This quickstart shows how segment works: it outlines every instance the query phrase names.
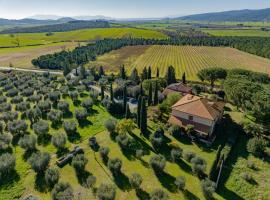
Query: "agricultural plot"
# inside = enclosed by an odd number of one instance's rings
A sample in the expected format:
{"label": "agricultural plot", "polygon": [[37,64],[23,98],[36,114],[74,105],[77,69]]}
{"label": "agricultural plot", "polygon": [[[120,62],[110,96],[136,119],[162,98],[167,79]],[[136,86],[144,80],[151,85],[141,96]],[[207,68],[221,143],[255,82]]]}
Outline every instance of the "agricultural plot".
{"label": "agricultural plot", "polygon": [[65,42],[61,42],[59,43],[55,43],[46,45],[34,46],[29,46],[17,48],[0,48],[0,66],[8,66],[12,63],[13,67],[20,68],[34,68],[34,67],[31,62],[31,60],[45,54],[49,54],[61,51],[62,50],[71,50],[75,48],[78,44],[74,42],[69,42],[63,43]]}
{"label": "agricultural plot", "polygon": [[218,47],[205,47],[183,46],[147,46],[125,47],[119,50],[113,51],[107,54],[100,56],[96,61],[89,64],[91,66],[105,66],[106,69],[114,72],[118,72],[118,67],[124,64],[129,71],[136,67],[141,72],[144,67],[151,66],[153,74],[154,76],[158,67],[161,75],[164,76],[166,72],[166,68],[171,65],[175,67],[177,77],[180,78],[185,71],[188,78],[193,80],[197,79],[196,75],[199,70],[209,67],[222,67],[228,69],[237,68],[241,68],[270,74],[270,60],[246,53],[232,48]]}
{"label": "agricultural plot", "polygon": [[97,39],[110,38],[119,38],[123,37],[128,36],[139,38],[143,37],[144,38],[151,38],[162,39],[166,38],[166,35],[160,32],[152,30],[139,29],[135,28],[102,28],[98,29],[85,29],[67,32],[57,32],[52,35],[48,36],[44,33],[19,34],[12,35],[6,34],[0,34],[0,47],[17,47],[19,42],[19,46],[36,45],[47,44],[55,42],[72,41],[89,41]]}
{"label": "agricultural plot", "polygon": [[211,35],[218,36],[238,36],[255,37],[270,37],[270,31],[263,31],[259,29],[202,29],[200,30]]}

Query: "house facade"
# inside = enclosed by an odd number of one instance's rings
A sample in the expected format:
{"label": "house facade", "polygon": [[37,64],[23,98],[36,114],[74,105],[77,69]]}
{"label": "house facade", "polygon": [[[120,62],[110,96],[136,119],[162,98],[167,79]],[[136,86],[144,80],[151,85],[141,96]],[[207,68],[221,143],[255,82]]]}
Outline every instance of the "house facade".
{"label": "house facade", "polygon": [[171,115],[169,119],[169,123],[172,124],[178,125],[185,128],[188,125],[193,125],[195,129],[199,136],[206,139],[213,138],[214,136],[213,134],[216,126],[220,121],[222,119],[224,106],[225,104],[222,102],[213,102],[205,98],[200,97],[189,94],[187,94],[174,105],[172,107],[172,111]]}

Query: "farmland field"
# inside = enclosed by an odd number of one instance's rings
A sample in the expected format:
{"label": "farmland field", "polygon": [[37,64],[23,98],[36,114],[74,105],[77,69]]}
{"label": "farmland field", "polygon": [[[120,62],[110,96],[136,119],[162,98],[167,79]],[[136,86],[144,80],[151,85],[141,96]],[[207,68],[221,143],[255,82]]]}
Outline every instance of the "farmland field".
{"label": "farmland field", "polygon": [[240,36],[257,37],[270,37],[270,31],[263,31],[259,29],[234,29],[236,30],[230,29],[220,29],[216,30],[212,29],[201,29],[203,32],[208,33],[215,36]]}
{"label": "farmland field", "polygon": [[102,29],[85,29],[67,32],[57,32],[50,36],[46,36],[46,33],[31,33],[11,35],[7,34],[0,34],[0,47],[15,47],[19,40],[20,46],[35,45],[47,44],[55,42],[72,41],[88,41],[97,39],[108,38],[120,38],[125,36],[129,36],[141,38],[141,37],[146,38],[154,38],[159,39],[166,38],[165,34],[152,30],[147,30],[131,28],[106,28]]}
{"label": "farmland field", "polygon": [[101,65],[112,72],[117,71],[119,66],[124,64],[129,71],[135,67],[141,72],[144,67],[152,66],[153,76],[156,72],[156,68],[160,68],[160,74],[164,76],[166,72],[166,67],[171,65],[175,67],[177,76],[179,79],[184,71],[189,79],[196,80],[196,73],[201,69],[209,67],[222,67],[227,69],[236,68],[244,68],[250,70],[262,72],[270,74],[270,60],[240,51],[232,48],[218,47],[205,47],[183,46],[159,46],[156,45],[152,46],[147,46],[125,47],[119,50],[113,51],[107,54],[100,56],[96,61],[89,64],[91,66],[99,66]]}
{"label": "farmland field", "polygon": [[78,44],[74,42],[70,42],[62,43],[64,42],[60,43],[55,43],[46,45],[32,46],[23,47],[17,48],[0,48],[0,66],[8,66],[11,62],[14,67],[23,68],[34,68],[34,67],[31,62],[31,60],[41,55],[52,53],[60,51],[64,49],[66,49],[66,50],[75,48]]}

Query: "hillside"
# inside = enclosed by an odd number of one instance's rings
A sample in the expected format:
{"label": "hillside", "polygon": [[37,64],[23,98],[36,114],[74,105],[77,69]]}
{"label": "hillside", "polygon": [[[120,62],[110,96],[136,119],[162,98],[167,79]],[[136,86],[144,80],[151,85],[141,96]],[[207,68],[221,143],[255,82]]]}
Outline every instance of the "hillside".
{"label": "hillside", "polygon": [[245,9],[247,10],[240,10],[230,11],[220,12],[210,13],[191,15],[178,18],[183,20],[198,21],[229,21],[248,22],[246,21],[255,22],[270,21],[270,7],[266,9],[255,10],[251,10]]}
{"label": "hillside", "polygon": [[57,20],[40,20],[28,18],[16,20],[14,19],[8,19],[0,18],[0,26],[29,26],[40,25],[57,24],[66,22],[74,20],[75,19],[67,18],[61,18]]}

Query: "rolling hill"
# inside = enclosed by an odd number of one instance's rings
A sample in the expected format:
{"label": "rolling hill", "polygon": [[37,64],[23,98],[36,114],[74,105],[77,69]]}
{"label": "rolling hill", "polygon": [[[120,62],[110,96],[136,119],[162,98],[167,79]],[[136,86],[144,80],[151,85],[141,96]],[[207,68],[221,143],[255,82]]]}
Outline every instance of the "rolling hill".
{"label": "rolling hill", "polygon": [[253,10],[247,10],[249,9],[243,10],[228,11],[222,12],[208,13],[202,14],[198,14],[181,17],[179,19],[183,20],[198,21],[229,21],[248,22],[255,22],[270,21],[270,8],[265,8],[267,9]]}

